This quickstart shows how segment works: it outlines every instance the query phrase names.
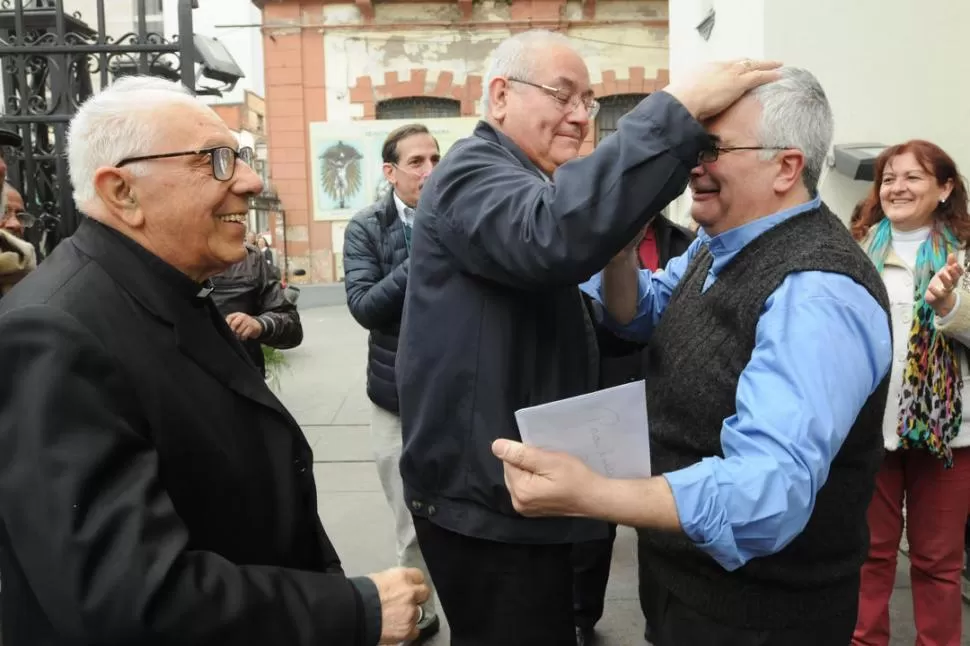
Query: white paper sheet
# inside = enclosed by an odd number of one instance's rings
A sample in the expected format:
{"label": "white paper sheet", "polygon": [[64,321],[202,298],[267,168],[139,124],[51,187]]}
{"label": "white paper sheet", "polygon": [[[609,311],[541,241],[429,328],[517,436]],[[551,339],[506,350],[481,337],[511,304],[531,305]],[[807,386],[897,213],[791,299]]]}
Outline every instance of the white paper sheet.
{"label": "white paper sheet", "polygon": [[642,478],[651,476],[648,419],[645,394],[645,381],[639,381],[516,411],[515,416],[523,442],[538,447],[568,453],[580,459],[592,469],[611,478]]}

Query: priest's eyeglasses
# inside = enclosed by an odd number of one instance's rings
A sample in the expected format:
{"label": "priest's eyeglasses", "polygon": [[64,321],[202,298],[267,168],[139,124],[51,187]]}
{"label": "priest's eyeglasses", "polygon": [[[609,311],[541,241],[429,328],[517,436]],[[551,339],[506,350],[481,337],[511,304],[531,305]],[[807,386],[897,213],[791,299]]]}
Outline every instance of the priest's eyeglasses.
{"label": "priest's eyeglasses", "polygon": [[229,181],[234,176],[237,158],[241,160],[252,168],[256,155],[251,147],[242,147],[239,151],[225,145],[197,150],[150,155],[125,158],[115,165],[119,168],[131,163],[184,156],[197,155],[209,155],[213,176],[218,181]]}

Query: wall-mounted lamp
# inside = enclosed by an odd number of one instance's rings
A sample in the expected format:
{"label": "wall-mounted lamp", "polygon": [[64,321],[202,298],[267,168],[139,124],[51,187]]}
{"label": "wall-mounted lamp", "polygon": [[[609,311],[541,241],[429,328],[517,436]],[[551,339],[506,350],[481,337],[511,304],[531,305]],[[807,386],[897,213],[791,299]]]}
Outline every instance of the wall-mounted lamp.
{"label": "wall-mounted lamp", "polygon": [[834,166],[836,171],[854,180],[869,181],[874,180],[874,164],[877,157],[887,146],[880,143],[854,143],[850,144],[836,144],[833,150]]}
{"label": "wall-mounted lamp", "polygon": [[[193,35],[197,61],[200,65],[196,80],[198,88],[196,93],[220,95],[224,92],[229,92],[233,90],[238,80],[246,76],[224,44],[215,38],[200,34]],[[204,86],[199,83],[204,78],[224,83],[223,87],[210,87]]]}

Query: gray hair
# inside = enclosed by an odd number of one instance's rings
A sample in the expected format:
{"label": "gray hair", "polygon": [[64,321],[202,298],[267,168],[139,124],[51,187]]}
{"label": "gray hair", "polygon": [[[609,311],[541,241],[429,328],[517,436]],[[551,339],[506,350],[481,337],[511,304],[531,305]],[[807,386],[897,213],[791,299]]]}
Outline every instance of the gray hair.
{"label": "gray hair", "polygon": [[[824,163],[834,136],[834,122],[831,108],[825,93],[816,77],[810,72],[800,68],[786,67],[781,70],[782,76],[780,80],[756,88],[753,93],[762,108],[759,138],[759,144],[766,147],[795,148],[803,152],[806,160],[802,176],[805,186],[812,195],[816,195]],[[776,152],[762,151],[763,158],[769,158]]]}
{"label": "gray hair", "polygon": [[564,46],[578,52],[573,42],[566,36],[560,33],[539,29],[534,29],[517,34],[502,41],[491,54],[489,66],[483,84],[483,92],[481,104],[483,118],[489,115],[489,86],[496,77],[517,78],[528,81],[533,74],[537,51],[552,45]]}
{"label": "gray hair", "polygon": [[[83,103],[71,121],[69,128],[67,151],[71,181],[74,188],[74,200],[82,211],[90,209],[99,201],[94,186],[94,178],[99,168],[115,166],[123,158],[146,154],[156,142],[160,134],[158,110],[176,104],[204,107],[183,85],[156,77],[140,76],[125,76],[113,83]],[[145,168],[134,163],[130,168],[133,173],[142,174]]]}

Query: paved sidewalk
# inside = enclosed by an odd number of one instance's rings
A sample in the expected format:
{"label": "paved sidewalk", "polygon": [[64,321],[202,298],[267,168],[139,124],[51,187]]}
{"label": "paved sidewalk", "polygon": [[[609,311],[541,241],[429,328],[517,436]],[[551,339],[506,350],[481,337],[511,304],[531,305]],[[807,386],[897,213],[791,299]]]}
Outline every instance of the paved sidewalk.
{"label": "paved sidewalk", "polygon": [[[320,515],[348,573],[364,574],[396,565],[392,523],[371,457],[368,438],[369,404],[364,393],[364,368],[366,360],[366,333],[351,318],[343,304],[301,310],[306,340],[299,348],[286,351],[289,365],[281,378],[282,399],[302,426],[314,449]],[[600,646],[642,646],[643,621],[639,611],[636,585],[635,536],[631,530],[620,529],[616,542],[605,616],[598,627]],[[891,610],[894,631],[893,646],[911,645],[915,641],[909,588],[908,561],[900,554],[900,568]],[[970,646],[970,614],[964,611],[964,644]],[[449,642],[446,626],[430,646],[446,646]]]}

